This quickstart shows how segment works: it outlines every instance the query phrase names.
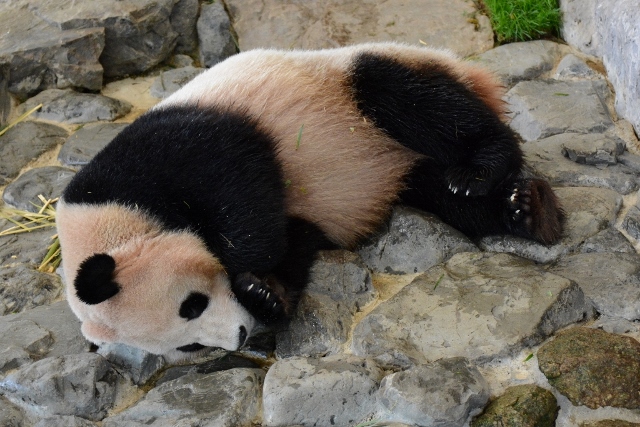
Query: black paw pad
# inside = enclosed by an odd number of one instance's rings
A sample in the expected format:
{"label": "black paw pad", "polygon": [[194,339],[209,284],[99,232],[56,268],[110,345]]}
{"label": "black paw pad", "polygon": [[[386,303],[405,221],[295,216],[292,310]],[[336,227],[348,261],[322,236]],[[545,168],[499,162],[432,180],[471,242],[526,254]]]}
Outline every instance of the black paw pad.
{"label": "black paw pad", "polygon": [[237,275],[234,279],[232,285],[232,289],[238,301],[258,320],[266,324],[272,323],[281,320],[286,317],[286,302],[267,284],[266,280],[261,279],[249,272]]}
{"label": "black paw pad", "polygon": [[511,228],[515,234],[534,239],[543,244],[551,244],[557,242],[562,236],[562,231],[565,215],[555,194],[547,182],[540,179],[524,179],[513,183],[512,190],[507,202],[507,214],[511,223]]}

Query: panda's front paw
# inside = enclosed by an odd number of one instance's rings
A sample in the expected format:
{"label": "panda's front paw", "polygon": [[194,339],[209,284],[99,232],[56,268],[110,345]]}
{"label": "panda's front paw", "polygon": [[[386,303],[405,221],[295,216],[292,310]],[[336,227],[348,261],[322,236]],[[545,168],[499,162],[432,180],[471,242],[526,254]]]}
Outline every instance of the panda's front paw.
{"label": "panda's front paw", "polygon": [[266,324],[274,323],[287,317],[285,301],[267,284],[267,280],[261,279],[249,272],[237,274],[232,283],[232,290],[236,297],[239,303],[243,305],[257,320]]}
{"label": "panda's front paw", "polygon": [[470,197],[477,196],[482,196],[488,194],[494,186],[494,181],[488,173],[481,169],[477,168],[456,166],[448,169],[446,173],[446,178],[448,185],[448,190],[457,195]]}

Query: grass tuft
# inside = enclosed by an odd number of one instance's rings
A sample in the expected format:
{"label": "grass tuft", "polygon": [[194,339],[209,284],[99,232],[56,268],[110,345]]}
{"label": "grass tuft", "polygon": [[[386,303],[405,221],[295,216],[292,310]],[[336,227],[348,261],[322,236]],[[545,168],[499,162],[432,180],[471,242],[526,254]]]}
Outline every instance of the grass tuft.
{"label": "grass tuft", "polygon": [[561,15],[557,0],[483,0],[499,43],[523,41],[558,35],[561,21]]}
{"label": "grass tuft", "polygon": [[[38,212],[33,212],[4,207],[0,211],[0,217],[15,225],[0,232],[0,237],[15,234],[23,233],[45,228],[55,227],[55,210],[54,205],[59,199],[47,199],[41,195],[37,195],[43,205],[36,205]],[[61,258],[60,244],[57,234],[51,236],[52,242],[48,249],[48,251],[37,270],[43,272],[53,273],[60,264]]]}

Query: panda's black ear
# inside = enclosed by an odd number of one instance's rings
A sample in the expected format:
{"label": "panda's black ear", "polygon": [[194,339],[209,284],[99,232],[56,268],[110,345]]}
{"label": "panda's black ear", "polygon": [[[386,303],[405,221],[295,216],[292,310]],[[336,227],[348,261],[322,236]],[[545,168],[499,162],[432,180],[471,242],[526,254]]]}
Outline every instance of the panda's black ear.
{"label": "panda's black ear", "polygon": [[120,288],[117,283],[113,280],[113,275],[116,265],[115,261],[109,254],[95,254],[84,260],[80,265],[75,279],[74,286],[76,290],[76,294],[81,301],[90,305],[98,304],[107,300],[115,295],[119,292]]}

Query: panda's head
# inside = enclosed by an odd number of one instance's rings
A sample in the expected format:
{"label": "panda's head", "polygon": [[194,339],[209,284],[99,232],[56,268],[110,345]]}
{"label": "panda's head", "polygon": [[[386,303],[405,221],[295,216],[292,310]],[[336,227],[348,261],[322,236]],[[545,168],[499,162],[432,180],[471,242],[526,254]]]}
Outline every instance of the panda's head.
{"label": "panda's head", "polygon": [[[141,348],[155,354],[161,354],[172,360],[184,358],[205,347],[218,347],[234,351],[243,344],[255,324],[255,320],[236,300],[230,289],[229,280],[222,265],[207,249],[203,242],[191,232],[165,232],[151,224],[138,230],[123,230],[114,225],[124,223],[119,216],[131,214],[125,211],[101,212],[97,226],[84,228],[79,224],[67,227],[76,217],[84,221],[92,217],[87,210],[75,213],[73,208],[63,207],[57,218],[63,253],[63,262],[67,285],[67,298],[72,309],[82,322],[82,331],[87,339],[97,344],[118,342]],[[101,245],[91,245],[99,240]]]}

